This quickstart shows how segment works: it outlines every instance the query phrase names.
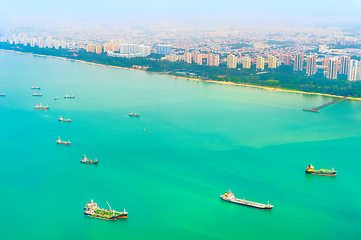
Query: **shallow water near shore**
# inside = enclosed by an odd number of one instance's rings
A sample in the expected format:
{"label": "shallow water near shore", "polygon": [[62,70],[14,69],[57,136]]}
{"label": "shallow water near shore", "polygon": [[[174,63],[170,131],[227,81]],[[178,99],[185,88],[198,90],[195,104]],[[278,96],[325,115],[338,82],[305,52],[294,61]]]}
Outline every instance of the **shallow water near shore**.
{"label": "shallow water near shore", "polygon": [[[100,239],[104,238],[147,239],[361,239],[361,181],[357,169],[361,169],[360,153],[361,145],[361,101],[345,100],[323,109],[318,113],[303,112],[302,108],[312,108],[332,100],[330,97],[271,91],[240,86],[232,86],[187,80],[142,72],[96,66],[51,58],[0,52],[0,92],[7,95],[0,98],[0,201],[2,208],[0,222],[2,239]],[[112,208],[121,211],[126,208],[130,218],[108,221],[85,217],[82,209],[91,198],[106,209],[108,201]],[[263,211],[221,201],[219,195],[230,189],[240,198],[274,205],[273,211]],[[304,168],[311,163],[318,169],[334,167],[339,173],[336,177],[305,175]],[[99,161],[99,166],[79,163],[84,154]],[[72,142],[72,146],[60,146],[55,143],[58,137]],[[49,111],[35,110],[34,105],[41,103],[50,106]],[[73,123],[57,122],[59,115],[72,119]],[[141,113],[139,118],[127,116],[130,111]],[[75,99],[64,99],[64,94],[75,95]],[[33,97],[32,92],[41,92],[43,97]],[[40,86],[41,90],[30,90],[31,85]]]}

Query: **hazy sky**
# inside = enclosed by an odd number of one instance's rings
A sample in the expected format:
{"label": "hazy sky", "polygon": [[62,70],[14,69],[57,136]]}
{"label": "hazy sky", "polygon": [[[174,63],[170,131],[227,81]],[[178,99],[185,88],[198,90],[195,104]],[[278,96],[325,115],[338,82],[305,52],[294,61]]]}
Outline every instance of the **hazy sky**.
{"label": "hazy sky", "polygon": [[125,18],[142,16],[148,18],[156,17],[167,18],[203,18],[207,17],[215,19],[234,18],[245,19],[243,18],[282,21],[309,21],[323,22],[351,21],[360,22],[361,18],[361,0],[302,0],[298,1],[290,0],[197,0],[139,0],[135,1],[109,0],[104,1],[96,0],[24,0],[10,1],[0,0],[0,16],[7,18],[14,16],[26,17],[31,18],[38,16],[55,17],[78,17],[84,19],[96,19],[117,18],[121,19]]}

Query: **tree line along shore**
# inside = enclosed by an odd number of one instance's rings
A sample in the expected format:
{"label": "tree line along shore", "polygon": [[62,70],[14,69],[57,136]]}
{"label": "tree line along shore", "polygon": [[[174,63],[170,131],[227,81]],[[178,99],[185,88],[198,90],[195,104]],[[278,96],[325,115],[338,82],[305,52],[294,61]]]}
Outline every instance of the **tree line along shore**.
{"label": "tree line along shore", "polygon": [[146,71],[162,73],[180,77],[192,78],[202,80],[208,80],[246,85],[251,85],[311,93],[318,93],[339,96],[361,97],[361,83],[357,81],[353,82],[348,81],[345,76],[341,75],[340,79],[335,80],[325,78],[321,72],[312,76],[306,76],[301,72],[294,72],[292,66],[282,65],[275,69],[264,69],[263,72],[256,71],[255,66],[250,69],[245,69],[239,68],[231,69],[221,63],[219,67],[184,63],[185,62],[172,62],[165,60],[161,60],[161,55],[153,54],[147,57],[125,58],[107,56],[106,53],[99,54],[87,52],[83,49],[72,50],[34,47],[10,44],[5,42],[0,42],[0,49],[42,55],[59,57],[93,63],[118,67],[131,68],[138,66],[146,67]]}

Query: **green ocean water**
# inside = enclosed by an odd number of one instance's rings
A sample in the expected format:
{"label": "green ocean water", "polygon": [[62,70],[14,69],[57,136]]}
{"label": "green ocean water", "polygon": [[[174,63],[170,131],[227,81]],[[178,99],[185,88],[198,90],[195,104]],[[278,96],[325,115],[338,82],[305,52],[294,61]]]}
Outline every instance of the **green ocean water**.
{"label": "green ocean water", "polygon": [[[332,98],[200,82],[135,71],[102,67],[50,58],[0,52],[0,92],[7,95],[0,98],[0,219],[1,239],[263,239],[361,239],[361,102],[345,100],[321,110],[320,114],[303,112],[302,108],[311,108],[332,100]],[[108,201],[112,208],[121,211],[126,208],[130,218],[108,221],[85,217],[82,209],[91,198],[106,209]],[[219,195],[230,189],[235,193],[236,197],[274,205],[273,211],[263,211],[221,201]],[[339,173],[336,177],[305,175],[304,168],[311,163],[318,169],[334,167]],[[79,163],[84,154],[99,161],[99,166]],[[71,146],[56,145],[57,137],[73,142]],[[41,103],[50,106],[49,111],[35,110],[34,105]],[[72,118],[72,123],[61,123],[56,120],[60,116]],[[139,118],[128,117],[130,111],[141,113]],[[33,97],[32,92],[41,92],[44,97]],[[75,99],[64,99],[64,94],[75,95]],[[42,87],[40,91],[29,89],[33,85]]]}

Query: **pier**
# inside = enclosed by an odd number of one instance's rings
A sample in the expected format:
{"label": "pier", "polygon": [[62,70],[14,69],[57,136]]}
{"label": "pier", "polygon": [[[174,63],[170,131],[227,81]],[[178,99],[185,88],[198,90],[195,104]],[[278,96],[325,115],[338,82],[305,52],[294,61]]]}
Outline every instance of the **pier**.
{"label": "pier", "polygon": [[320,112],[319,109],[323,108],[330,105],[345,99],[349,96],[345,96],[347,97],[343,97],[327,103],[320,106],[316,107],[312,109],[303,109],[303,111],[318,112]]}

